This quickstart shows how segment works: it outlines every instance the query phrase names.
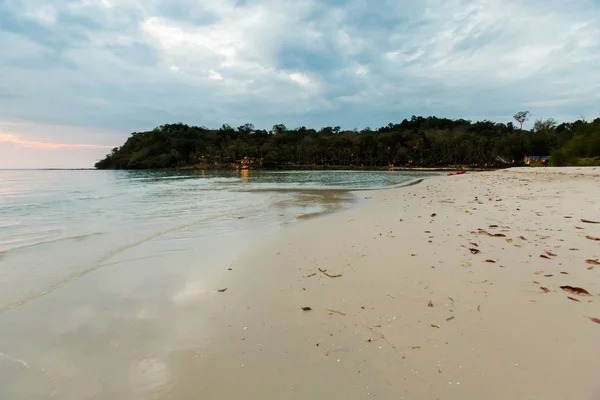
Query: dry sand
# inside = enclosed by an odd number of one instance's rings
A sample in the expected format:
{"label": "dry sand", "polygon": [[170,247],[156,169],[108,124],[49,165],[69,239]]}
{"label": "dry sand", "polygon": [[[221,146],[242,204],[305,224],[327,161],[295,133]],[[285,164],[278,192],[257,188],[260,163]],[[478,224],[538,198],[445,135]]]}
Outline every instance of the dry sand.
{"label": "dry sand", "polygon": [[[600,221],[600,169],[544,169],[520,169],[431,178],[416,186],[359,194],[365,201],[359,208],[300,223],[261,245],[210,280],[215,289],[204,307],[212,340],[192,356],[182,351],[168,388],[156,388],[151,397],[219,399],[360,399],[373,397],[395,399],[600,399],[600,325],[587,317],[600,318],[600,266],[586,260],[600,260],[600,243],[585,236],[600,237],[600,224],[584,223],[581,219]],[[585,288],[592,296],[568,293],[559,287],[567,285]]]}

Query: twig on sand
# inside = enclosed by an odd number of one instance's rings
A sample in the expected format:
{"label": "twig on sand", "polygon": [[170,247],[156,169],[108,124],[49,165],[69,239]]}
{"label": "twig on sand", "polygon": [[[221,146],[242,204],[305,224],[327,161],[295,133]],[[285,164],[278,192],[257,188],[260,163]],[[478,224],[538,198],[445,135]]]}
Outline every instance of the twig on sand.
{"label": "twig on sand", "polygon": [[318,268],[319,271],[326,276],[330,278],[335,278],[342,277],[342,274],[332,275],[328,273],[326,269],[324,270],[320,268]]}

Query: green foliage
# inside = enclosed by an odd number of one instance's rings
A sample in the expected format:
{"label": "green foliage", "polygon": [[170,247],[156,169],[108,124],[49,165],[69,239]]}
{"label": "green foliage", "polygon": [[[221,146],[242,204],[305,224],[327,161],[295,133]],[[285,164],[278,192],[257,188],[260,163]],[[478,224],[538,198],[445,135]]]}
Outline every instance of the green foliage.
{"label": "green foliage", "polygon": [[600,118],[593,122],[579,121],[557,125],[553,119],[536,121],[534,132],[517,130],[512,123],[504,124],[487,121],[474,122],[462,119],[454,120],[442,118],[414,116],[398,124],[392,123],[378,129],[342,130],[339,126],[322,128],[318,131],[304,127],[291,129],[282,124],[274,125],[270,131],[256,129],[251,123],[234,128],[226,124],[217,130],[177,123],[161,126],[151,131],[133,133],[122,147],[113,149],[110,154],[96,164],[97,169],[151,169],[193,167],[226,167],[235,165],[245,158],[259,161],[250,163],[268,168],[285,168],[318,166],[355,166],[374,167],[397,166],[430,167],[457,165],[488,167],[520,164],[525,155],[545,156],[551,153],[553,165],[591,165],[598,162],[600,155]]}

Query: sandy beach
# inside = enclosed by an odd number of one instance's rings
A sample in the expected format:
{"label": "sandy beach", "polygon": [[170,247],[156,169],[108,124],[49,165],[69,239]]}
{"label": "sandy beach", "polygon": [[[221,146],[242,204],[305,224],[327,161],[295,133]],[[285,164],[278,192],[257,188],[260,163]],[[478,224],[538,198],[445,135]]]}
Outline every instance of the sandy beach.
{"label": "sandy beach", "polygon": [[[395,399],[600,399],[600,358],[597,351],[600,334],[600,310],[600,241],[594,240],[600,236],[600,221],[600,168],[546,169],[517,169],[433,178],[412,187],[359,193],[364,203],[355,209],[304,222],[263,243],[214,277],[202,311],[210,322],[211,344],[192,357],[182,357],[177,378],[168,389],[159,385],[153,395],[167,398],[256,399],[360,399],[373,397]],[[571,289],[560,286],[584,288],[590,295]]]}

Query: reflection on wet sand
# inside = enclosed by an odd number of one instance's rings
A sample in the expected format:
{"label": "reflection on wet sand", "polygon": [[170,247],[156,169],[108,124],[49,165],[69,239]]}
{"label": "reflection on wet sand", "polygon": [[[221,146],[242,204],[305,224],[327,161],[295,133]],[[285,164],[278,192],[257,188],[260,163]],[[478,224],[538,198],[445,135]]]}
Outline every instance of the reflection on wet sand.
{"label": "reflection on wet sand", "polygon": [[[282,200],[275,202],[276,216],[266,224],[262,218],[221,221],[220,225],[175,231],[129,248],[106,261],[106,266],[37,299],[31,301],[0,315],[0,399],[39,399],[43,398],[78,399],[104,398],[111,399],[188,398],[199,394],[181,392],[181,383],[190,379],[202,380],[201,376],[191,377],[190,371],[201,371],[207,361],[202,358],[202,349],[214,344],[212,337],[233,328],[220,325],[219,315],[228,310],[217,310],[211,303],[217,294],[213,283],[216,274],[224,271],[237,256],[250,249],[260,238],[278,231],[283,224],[291,223],[295,218],[307,218],[349,206],[355,198],[350,192],[338,190],[317,190],[313,191],[291,191]],[[246,322],[241,321],[235,330],[244,329]]]}

